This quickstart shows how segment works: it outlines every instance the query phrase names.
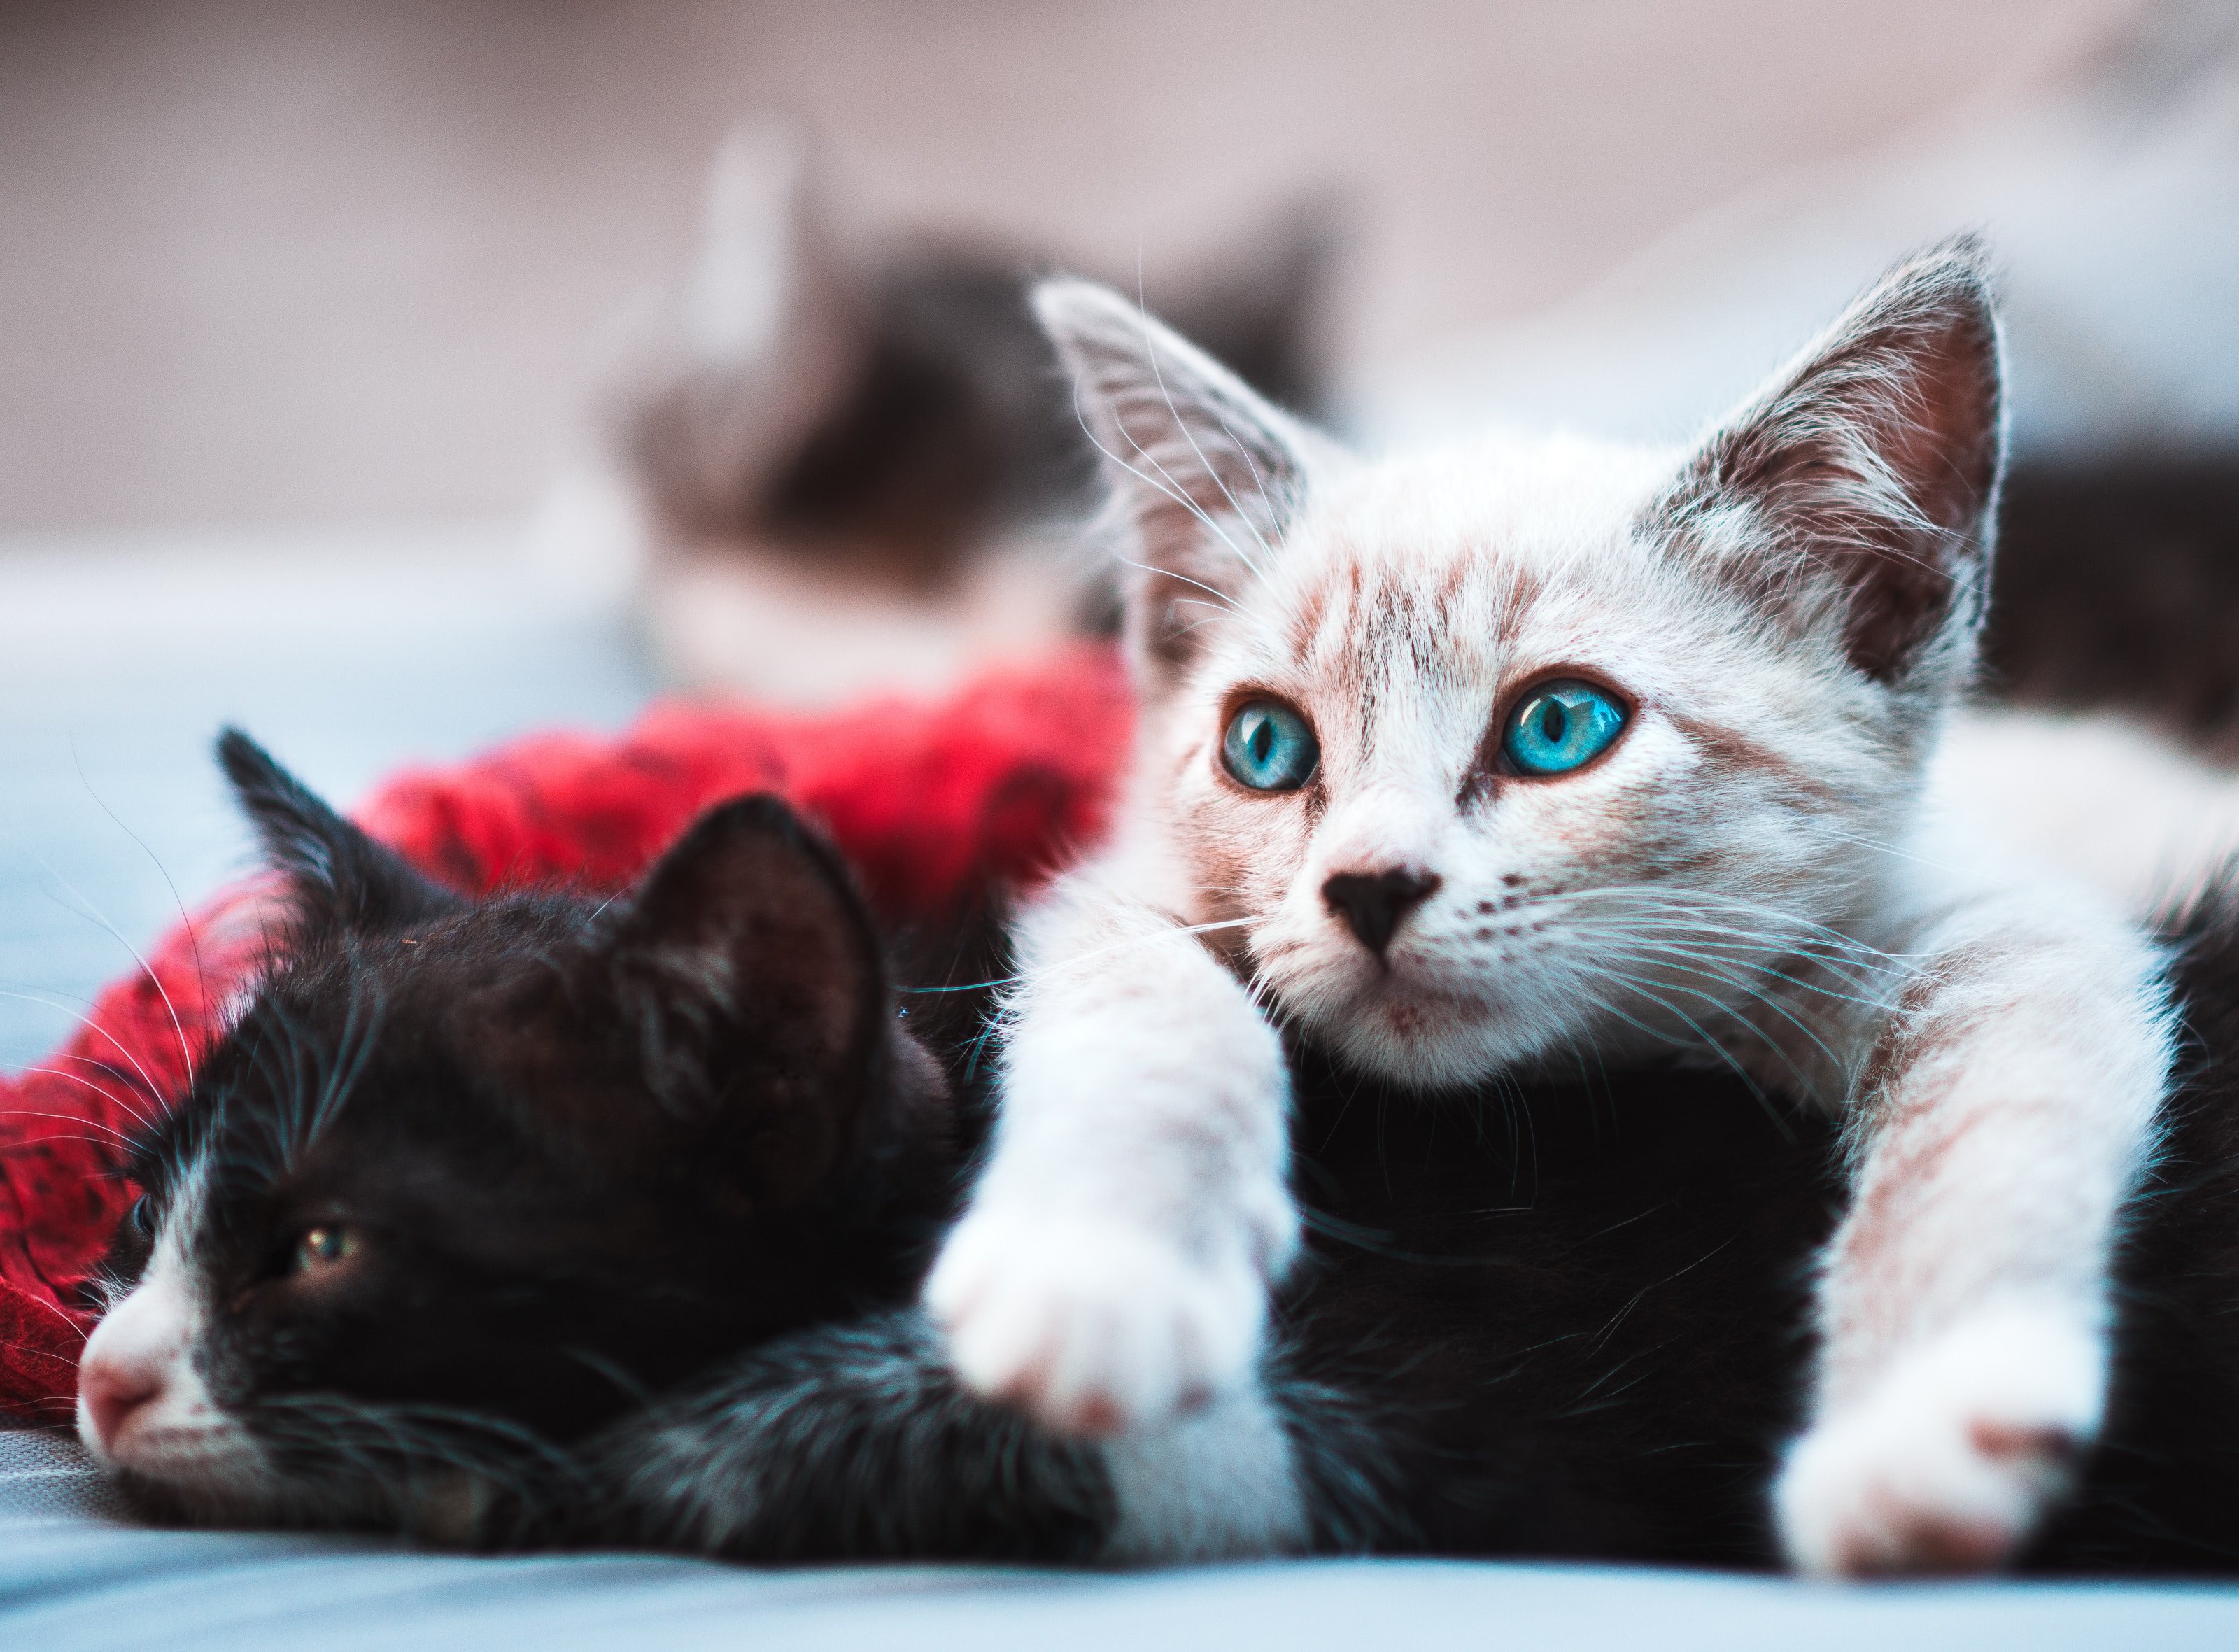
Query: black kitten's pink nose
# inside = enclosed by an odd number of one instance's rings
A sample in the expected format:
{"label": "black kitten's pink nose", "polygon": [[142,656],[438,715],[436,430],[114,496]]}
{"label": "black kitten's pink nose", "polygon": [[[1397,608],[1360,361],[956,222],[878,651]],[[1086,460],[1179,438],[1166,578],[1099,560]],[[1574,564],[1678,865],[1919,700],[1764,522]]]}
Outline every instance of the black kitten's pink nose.
{"label": "black kitten's pink nose", "polygon": [[130,1360],[114,1361],[94,1357],[84,1362],[80,1373],[80,1398],[87,1418],[103,1450],[111,1450],[130,1417],[160,1397],[164,1387],[163,1372],[146,1363]]}
{"label": "black kitten's pink nose", "polygon": [[1435,874],[1393,868],[1377,873],[1339,873],[1328,878],[1322,888],[1323,898],[1332,912],[1342,917],[1362,943],[1381,958],[1394,932],[1406,915],[1439,888],[1442,880]]}

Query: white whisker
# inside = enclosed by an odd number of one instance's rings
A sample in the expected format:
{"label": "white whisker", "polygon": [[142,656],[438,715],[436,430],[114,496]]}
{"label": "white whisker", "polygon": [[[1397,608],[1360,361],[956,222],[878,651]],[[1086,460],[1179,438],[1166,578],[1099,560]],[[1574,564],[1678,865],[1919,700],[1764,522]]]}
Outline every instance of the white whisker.
{"label": "white whisker", "polygon": [[[1252,534],[1262,551],[1272,555],[1272,550],[1256,524],[1252,522],[1215,468],[1210,462],[1176,404],[1165,381],[1146,309],[1142,302],[1139,269],[1138,310],[1146,358],[1152,370],[1153,379],[1176,427],[1188,444],[1203,474],[1218,488],[1239,521]],[[1264,575],[1257,565],[1246,557],[1246,565],[1255,575]]]}

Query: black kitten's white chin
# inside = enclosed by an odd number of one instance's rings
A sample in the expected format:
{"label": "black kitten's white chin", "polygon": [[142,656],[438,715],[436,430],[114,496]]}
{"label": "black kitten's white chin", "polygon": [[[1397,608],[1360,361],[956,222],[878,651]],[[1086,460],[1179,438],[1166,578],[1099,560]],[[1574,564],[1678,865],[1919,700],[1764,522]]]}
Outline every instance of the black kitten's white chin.
{"label": "black kitten's white chin", "polygon": [[140,1500],[200,1521],[248,1520],[261,1516],[270,1499],[271,1473],[256,1442],[235,1424],[218,1421],[204,1424],[131,1430],[103,1450],[83,1424],[79,1431],[96,1456],[130,1487]]}
{"label": "black kitten's white chin", "polygon": [[124,1475],[187,1487],[229,1487],[245,1483],[258,1471],[257,1448],[243,1430],[216,1403],[192,1356],[203,1326],[203,1312],[180,1261],[180,1238],[174,1224],[138,1284],[115,1304],[88,1340],[81,1358],[76,1422],[80,1438],[98,1462]]}
{"label": "black kitten's white chin", "polygon": [[196,1383],[183,1383],[104,1435],[83,1397],[77,1405],[76,1432],[91,1456],[130,1487],[141,1501],[183,1516],[205,1521],[251,1519],[262,1513],[272,1495],[275,1476],[262,1448],[247,1430],[213,1404]]}

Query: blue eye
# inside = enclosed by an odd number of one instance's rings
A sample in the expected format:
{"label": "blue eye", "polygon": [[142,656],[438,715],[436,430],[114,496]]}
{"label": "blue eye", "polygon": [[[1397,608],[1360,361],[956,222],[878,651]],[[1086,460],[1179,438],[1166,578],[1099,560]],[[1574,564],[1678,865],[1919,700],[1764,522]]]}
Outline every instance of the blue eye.
{"label": "blue eye", "polygon": [[1262,792],[1297,790],[1312,776],[1319,760],[1319,745],[1312,731],[1297,713],[1277,701],[1254,700],[1239,708],[1228,725],[1221,746],[1222,761],[1229,774],[1243,785]]}
{"label": "blue eye", "polygon": [[1623,730],[1628,719],[1624,708],[1608,693],[1584,681],[1561,680],[1542,685],[1529,693],[1511,716],[1503,740],[1503,750],[1518,771],[1527,775],[1551,776],[1574,771],[1609,747]]}

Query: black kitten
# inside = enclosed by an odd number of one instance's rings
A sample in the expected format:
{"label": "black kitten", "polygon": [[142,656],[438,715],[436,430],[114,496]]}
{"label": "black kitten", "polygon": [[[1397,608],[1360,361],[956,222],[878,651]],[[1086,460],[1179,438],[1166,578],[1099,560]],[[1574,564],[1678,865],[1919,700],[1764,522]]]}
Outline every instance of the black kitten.
{"label": "black kitten", "polygon": [[1156,1436],[1105,1446],[1050,1439],[960,1391],[912,1304],[935,1236],[957,1203],[960,1154],[973,1131],[921,1035],[973,1065],[984,997],[928,992],[907,1024],[896,1011],[873,926],[839,859],[773,798],[747,798],[712,809],[620,900],[523,892],[472,902],[437,886],[325,806],[239,733],[226,734],[219,754],[293,895],[296,917],[257,992],[129,1167],[145,1193],[111,1257],[123,1292],[89,1343],[81,1372],[80,1433],[153,1512],[210,1522],[378,1526],[468,1543],[649,1543],[727,1554],[1144,1558],[1294,1546],[1306,1541],[1287,1447],[1267,1401],[1250,1395]]}
{"label": "black kitten", "polygon": [[156,1500],[200,1515],[256,1519],[417,1521],[432,1490],[453,1497],[465,1468],[480,1499],[512,1488],[525,1515],[572,1471],[562,1448],[723,1352],[802,1324],[907,1299],[953,1193],[951,1118],[939,1068],[895,1017],[873,927],[839,859],[773,798],[745,798],[708,813],[621,900],[524,892],[474,903],[435,885],[327,808],[237,732],[226,734],[220,756],[292,893],[295,922],[256,996],[201,1065],[191,1091],[137,1150],[130,1174],[145,1191],[113,1261],[136,1284],[98,1328],[84,1357],[80,1417],[88,1443]]}
{"label": "black kitten", "polygon": [[[713,348],[693,334],[688,313],[648,342],[612,395],[608,417],[621,473],[631,478],[667,536],[699,547],[749,547],[831,567],[854,566],[908,587],[936,587],[1002,535],[1033,521],[1085,518],[1099,501],[1096,459],[1055,351],[1026,302],[1047,259],[948,242],[912,246],[877,257],[844,255],[820,234],[816,208],[794,178],[761,209],[780,221],[749,239],[770,289],[792,294],[792,309],[760,355]],[[1217,277],[1167,295],[1163,314],[1271,399],[1302,413],[1323,412],[1327,397],[1319,333],[1337,239],[1326,211],[1302,209],[1256,245],[1239,248]],[[700,293],[700,306],[753,302],[752,293]],[[716,259],[695,277],[698,291],[715,273],[737,279],[733,260]]]}

